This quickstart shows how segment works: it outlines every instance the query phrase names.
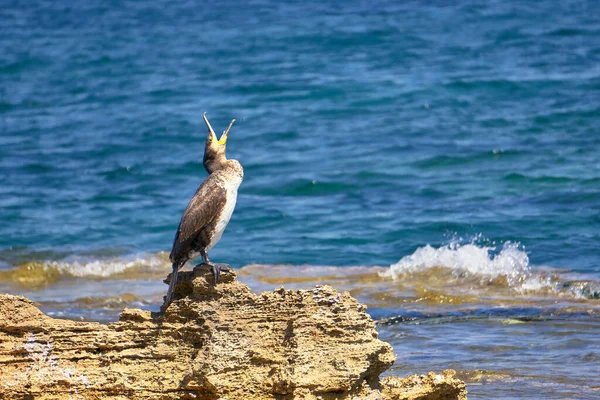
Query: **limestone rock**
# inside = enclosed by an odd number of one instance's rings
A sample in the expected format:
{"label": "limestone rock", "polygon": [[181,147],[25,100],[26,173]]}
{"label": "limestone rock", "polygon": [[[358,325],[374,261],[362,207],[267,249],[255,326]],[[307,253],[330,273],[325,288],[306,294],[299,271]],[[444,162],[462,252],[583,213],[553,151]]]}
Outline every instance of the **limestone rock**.
{"label": "limestone rock", "polygon": [[405,378],[410,381],[388,378],[380,382],[379,375],[393,364],[395,359],[391,346],[377,339],[374,323],[363,306],[347,293],[340,294],[329,286],[297,291],[281,289],[256,295],[236,280],[233,272],[223,272],[220,285],[213,286],[211,272],[202,265],[192,271],[180,273],[174,301],[164,314],[125,308],[118,322],[107,325],[50,318],[37,309],[30,300],[18,296],[0,295],[0,399],[129,399],[329,399],[360,398],[383,399],[462,399],[465,393],[464,384],[449,374]]}
{"label": "limestone rock", "polygon": [[449,399],[466,400],[466,384],[454,376],[457,374],[452,370],[446,370],[441,374],[436,374],[431,371],[428,375],[410,376],[405,378],[389,377],[382,379],[382,393],[384,399],[405,400],[440,400]]}

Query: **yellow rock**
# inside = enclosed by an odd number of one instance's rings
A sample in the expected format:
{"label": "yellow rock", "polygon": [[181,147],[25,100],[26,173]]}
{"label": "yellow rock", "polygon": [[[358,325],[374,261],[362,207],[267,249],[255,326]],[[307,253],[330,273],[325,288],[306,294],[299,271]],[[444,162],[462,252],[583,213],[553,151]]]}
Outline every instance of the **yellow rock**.
{"label": "yellow rock", "polygon": [[238,282],[233,272],[223,272],[220,285],[213,287],[211,271],[198,266],[193,271],[180,273],[174,301],[164,314],[125,308],[117,322],[108,325],[49,318],[29,300],[20,296],[0,295],[0,399],[34,398],[38,400],[69,399],[347,399],[466,399],[465,384],[449,372],[418,377],[379,379],[379,375],[393,364],[395,359],[391,346],[379,340],[373,321],[357,301],[347,293],[339,293],[327,285],[310,290],[290,291],[283,288],[257,295],[251,293],[248,287]]}

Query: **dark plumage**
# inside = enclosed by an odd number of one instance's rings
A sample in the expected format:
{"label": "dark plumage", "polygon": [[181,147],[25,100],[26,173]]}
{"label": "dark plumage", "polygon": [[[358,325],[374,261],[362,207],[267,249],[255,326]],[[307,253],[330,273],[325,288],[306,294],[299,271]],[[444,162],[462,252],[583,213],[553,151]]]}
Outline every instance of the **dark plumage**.
{"label": "dark plumage", "polygon": [[198,189],[185,210],[176,233],[172,249],[170,256],[170,260],[175,264],[184,264],[190,257],[190,250],[199,252],[210,244],[212,235],[216,221],[216,216],[221,214],[225,205],[226,189],[218,185],[214,182],[217,177],[211,174],[202,184]]}
{"label": "dark plumage", "polygon": [[219,267],[210,263],[207,252],[219,241],[235,207],[237,196],[237,190],[243,179],[243,169],[238,161],[226,159],[226,146],[227,136],[234,120],[230,124],[219,140],[204,113],[203,117],[209,131],[204,156],[204,165],[209,175],[196,192],[183,214],[176,233],[170,257],[172,264],[173,271],[164,305],[165,308],[170,304],[177,280],[177,272],[187,261],[200,255],[204,263],[211,266],[217,285],[219,278]]}

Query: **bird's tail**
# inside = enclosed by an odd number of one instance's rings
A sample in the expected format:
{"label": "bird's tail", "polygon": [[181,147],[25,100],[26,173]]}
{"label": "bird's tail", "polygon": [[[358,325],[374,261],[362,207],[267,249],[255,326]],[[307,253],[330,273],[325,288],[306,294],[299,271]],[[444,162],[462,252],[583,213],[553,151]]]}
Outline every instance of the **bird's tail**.
{"label": "bird's tail", "polygon": [[173,268],[168,290],[163,307],[166,309],[170,304],[172,301],[177,281],[177,277],[178,273],[179,265],[173,262],[172,267]]}

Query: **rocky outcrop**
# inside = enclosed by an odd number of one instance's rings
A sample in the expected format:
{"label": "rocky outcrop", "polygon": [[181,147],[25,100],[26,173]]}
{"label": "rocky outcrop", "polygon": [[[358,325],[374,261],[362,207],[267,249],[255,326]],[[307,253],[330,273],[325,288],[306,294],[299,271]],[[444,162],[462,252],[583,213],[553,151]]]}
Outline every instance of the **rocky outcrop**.
{"label": "rocky outcrop", "polygon": [[339,293],[327,286],[297,291],[281,289],[256,295],[236,280],[234,272],[223,272],[219,286],[212,286],[212,276],[207,268],[198,265],[193,271],[180,273],[174,301],[164,314],[125,308],[118,322],[107,325],[49,318],[24,297],[0,295],[0,399],[250,399],[465,399],[465,383],[455,378],[452,371],[420,377],[378,379],[379,375],[393,364],[395,358],[391,347],[378,339],[374,324],[363,306],[347,293]]}

